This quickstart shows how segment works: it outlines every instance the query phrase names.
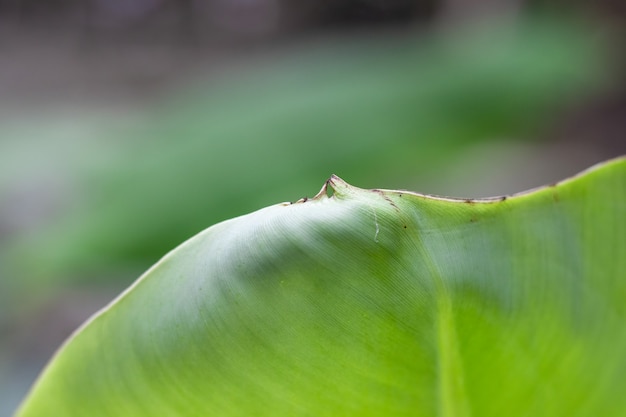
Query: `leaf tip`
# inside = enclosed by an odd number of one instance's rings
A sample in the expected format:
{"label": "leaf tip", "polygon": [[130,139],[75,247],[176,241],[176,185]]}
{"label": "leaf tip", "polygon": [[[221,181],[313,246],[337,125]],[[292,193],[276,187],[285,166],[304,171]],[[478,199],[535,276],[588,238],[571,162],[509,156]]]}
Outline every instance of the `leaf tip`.
{"label": "leaf tip", "polygon": [[332,174],[330,178],[324,182],[323,186],[320,190],[311,200],[319,200],[325,196],[329,198],[333,196],[335,192],[342,189],[346,189],[350,187],[346,182],[336,175]]}
{"label": "leaf tip", "polygon": [[340,193],[353,187],[345,181],[336,175],[334,173],[326,182],[327,187],[329,186],[333,192],[338,193]]}

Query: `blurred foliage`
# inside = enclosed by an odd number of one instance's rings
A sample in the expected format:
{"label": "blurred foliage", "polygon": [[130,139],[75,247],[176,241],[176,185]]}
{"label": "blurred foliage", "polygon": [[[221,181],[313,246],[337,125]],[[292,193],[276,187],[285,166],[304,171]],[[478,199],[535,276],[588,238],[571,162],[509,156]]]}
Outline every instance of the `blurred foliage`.
{"label": "blurred foliage", "polygon": [[603,61],[602,52],[582,28],[552,22],[509,22],[494,26],[460,30],[450,35],[434,34],[416,39],[412,36],[391,36],[369,40],[321,42],[305,50],[195,87],[157,108],[131,131],[102,131],[101,136],[112,144],[109,148],[76,157],[73,188],[62,209],[33,233],[15,238],[0,254],[4,277],[0,290],[3,305],[8,306],[16,293],[24,290],[32,296],[50,289],[50,283],[104,279],[129,279],[185,239],[213,223],[275,202],[302,197],[302,190],[313,192],[333,172],[358,185],[412,188],[423,177],[435,174],[446,160],[477,141],[532,136],[561,105],[599,85]]}
{"label": "blurred foliage", "polygon": [[626,157],[599,165],[574,178],[504,199],[458,200],[431,198],[409,192],[358,189],[333,176],[316,198],[294,204],[277,204],[211,227],[178,247],[69,339],[43,372],[15,417],[80,416],[268,416],[335,416],[548,417],[623,417],[626,412],[626,382],[621,371],[626,367],[626,280],[626,215]]}

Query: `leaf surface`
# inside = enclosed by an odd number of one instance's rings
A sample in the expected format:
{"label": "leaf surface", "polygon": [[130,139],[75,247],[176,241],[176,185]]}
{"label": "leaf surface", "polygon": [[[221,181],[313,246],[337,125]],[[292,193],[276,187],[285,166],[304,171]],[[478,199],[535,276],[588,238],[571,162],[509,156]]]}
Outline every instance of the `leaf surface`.
{"label": "leaf surface", "polygon": [[626,158],[611,161],[561,183],[509,197],[479,200],[446,199],[402,191],[356,189],[334,176],[314,199],[275,205],[210,227],[167,255],[115,301],[80,329],[58,352],[29,394],[16,416],[437,416],[617,416],[626,414],[625,382],[626,354]]}

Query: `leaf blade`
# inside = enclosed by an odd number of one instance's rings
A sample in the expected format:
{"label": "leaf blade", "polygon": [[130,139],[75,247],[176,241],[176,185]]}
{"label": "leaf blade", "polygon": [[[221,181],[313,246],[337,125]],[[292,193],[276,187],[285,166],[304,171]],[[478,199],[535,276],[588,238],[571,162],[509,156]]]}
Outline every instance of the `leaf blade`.
{"label": "leaf blade", "polygon": [[626,199],[626,159],[621,158],[560,184],[504,199],[484,200],[439,199],[408,192],[357,189],[334,177],[327,183],[335,190],[331,198],[322,191],[316,198],[293,204],[280,204],[213,226],[169,254],[113,304],[73,337],[47,368],[17,416],[38,416],[56,410],[62,415],[171,415],[318,415],[540,415],[620,415],[626,407],[618,393],[624,388],[620,375],[626,364],[620,353],[626,345],[625,312],[621,302],[626,296],[626,261],[617,256],[624,251]]}

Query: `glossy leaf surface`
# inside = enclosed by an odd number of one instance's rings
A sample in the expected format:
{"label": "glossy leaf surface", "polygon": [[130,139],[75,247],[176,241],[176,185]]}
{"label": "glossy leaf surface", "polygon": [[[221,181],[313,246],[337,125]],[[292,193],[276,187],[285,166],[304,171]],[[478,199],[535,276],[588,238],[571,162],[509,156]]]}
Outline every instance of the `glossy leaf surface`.
{"label": "glossy leaf surface", "polygon": [[626,414],[626,301],[626,159],[616,159],[556,185],[513,196],[486,200],[456,200],[431,197],[404,191],[362,190],[333,176],[319,195],[310,200],[275,205],[213,226],[172,251],[121,296],[74,335],[47,367],[17,415],[21,417],[52,416],[617,416]]}

